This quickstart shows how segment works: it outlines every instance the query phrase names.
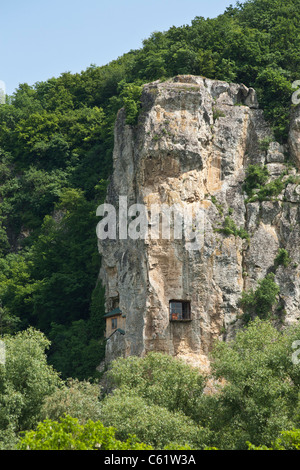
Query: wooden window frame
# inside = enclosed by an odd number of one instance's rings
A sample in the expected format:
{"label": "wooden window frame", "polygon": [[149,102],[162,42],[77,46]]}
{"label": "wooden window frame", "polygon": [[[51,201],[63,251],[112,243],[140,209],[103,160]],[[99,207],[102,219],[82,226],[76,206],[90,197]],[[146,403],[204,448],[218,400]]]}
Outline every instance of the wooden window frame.
{"label": "wooden window frame", "polygon": [[170,321],[175,322],[187,322],[191,321],[191,308],[190,301],[185,300],[181,300],[173,299],[169,301],[169,317]]}

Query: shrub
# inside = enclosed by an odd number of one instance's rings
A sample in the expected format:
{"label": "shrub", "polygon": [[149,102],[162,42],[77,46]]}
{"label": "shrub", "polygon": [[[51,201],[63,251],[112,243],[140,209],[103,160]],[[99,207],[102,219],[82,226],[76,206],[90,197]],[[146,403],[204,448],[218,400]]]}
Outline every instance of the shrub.
{"label": "shrub", "polygon": [[240,238],[250,240],[250,236],[248,232],[243,228],[238,228],[233,220],[228,216],[226,216],[222,228],[218,228],[214,231],[219,232],[224,234],[228,236],[230,235],[239,236]]}
{"label": "shrub", "polygon": [[282,181],[280,177],[266,184],[262,187],[260,188],[258,192],[249,199],[248,202],[252,202],[258,200],[260,201],[267,200],[270,198],[278,196],[283,190],[285,187],[287,183]]}
{"label": "shrub", "polygon": [[259,146],[262,151],[267,151],[271,142],[272,142],[272,138],[270,137],[266,137],[259,142]]}
{"label": "shrub", "polygon": [[243,292],[240,304],[244,312],[244,320],[248,321],[256,315],[263,319],[267,318],[271,313],[277,297],[279,293],[279,289],[278,285],[274,282],[274,274],[270,273],[263,279],[258,282],[258,286],[256,290],[251,289],[251,290],[247,292]]}
{"label": "shrub", "polygon": [[221,117],[226,117],[226,114],[224,112],[217,108],[213,108],[213,120],[215,121]]}
{"label": "shrub", "polygon": [[262,187],[261,186],[265,184],[268,179],[269,175],[269,174],[268,170],[266,166],[254,165],[249,165],[249,166],[246,172],[246,176],[243,187],[244,190],[250,198],[253,194],[254,189],[258,189]]}
{"label": "shrub", "polygon": [[286,267],[290,264],[291,260],[291,259],[287,250],[286,249],[280,248],[274,262],[275,266],[277,267],[280,265],[284,265],[282,266]]}

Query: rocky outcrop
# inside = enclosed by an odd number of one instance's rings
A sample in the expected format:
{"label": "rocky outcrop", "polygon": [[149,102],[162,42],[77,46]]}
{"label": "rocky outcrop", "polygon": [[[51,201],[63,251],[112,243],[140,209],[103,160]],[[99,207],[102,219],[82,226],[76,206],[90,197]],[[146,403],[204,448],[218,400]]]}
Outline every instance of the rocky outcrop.
{"label": "rocky outcrop", "polygon": [[[192,76],[179,76],[171,80],[144,85],[140,115],[137,126],[126,125],[125,110],[120,110],[115,126],[114,169],[106,201],[118,210],[122,195],[129,209],[134,204],[142,204],[146,209],[148,236],[134,239],[128,236],[120,239],[118,219],[116,239],[99,240],[99,250],[102,256],[101,279],[106,289],[107,312],[117,304],[126,315],[126,327],[121,346],[116,346],[119,355],[143,355],[152,350],[162,351],[205,366],[214,340],[231,338],[240,323],[241,310],[239,304],[242,292],[253,287],[274,268],[274,260],[280,247],[286,248],[291,258],[290,265],[276,268],[276,281],[280,288],[281,312],[285,311],[285,323],[294,322],[300,317],[300,246],[299,211],[300,189],[295,168],[286,163],[289,147],[280,145],[275,141],[258,105],[255,91],[241,84],[234,84]],[[243,187],[246,169],[251,164],[267,165],[270,182],[280,178],[286,182],[281,192],[274,197],[249,201]],[[181,216],[192,214],[191,232],[183,231],[182,238],[173,236],[154,238],[150,232],[158,222],[151,217],[154,205],[175,207]],[[191,309],[190,322],[170,321],[169,302],[174,299],[189,302]],[[300,160],[297,125],[294,121],[291,125],[289,145],[295,161]],[[221,231],[226,217],[231,220],[244,236],[225,233]],[[114,348],[108,345],[106,358],[108,362],[114,357]],[[197,245],[191,245],[191,240],[197,240]]]}

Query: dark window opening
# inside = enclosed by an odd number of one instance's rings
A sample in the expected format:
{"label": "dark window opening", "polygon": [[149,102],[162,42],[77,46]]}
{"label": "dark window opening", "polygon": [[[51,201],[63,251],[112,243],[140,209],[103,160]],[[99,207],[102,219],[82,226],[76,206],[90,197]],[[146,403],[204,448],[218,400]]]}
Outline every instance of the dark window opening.
{"label": "dark window opening", "polygon": [[112,298],[111,299],[111,310],[113,310],[119,307],[119,296]]}
{"label": "dark window opening", "polygon": [[116,329],[117,327],[117,318],[113,318],[112,321],[112,329]]}
{"label": "dark window opening", "polygon": [[185,301],[171,300],[169,305],[170,307],[170,320],[173,321],[178,321],[191,320],[191,314],[190,303],[189,301]]}

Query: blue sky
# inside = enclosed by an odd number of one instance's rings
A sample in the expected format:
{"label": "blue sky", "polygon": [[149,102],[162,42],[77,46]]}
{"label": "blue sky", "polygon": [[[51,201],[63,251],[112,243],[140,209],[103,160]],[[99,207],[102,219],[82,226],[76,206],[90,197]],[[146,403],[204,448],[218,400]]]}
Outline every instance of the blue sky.
{"label": "blue sky", "polygon": [[148,2],[140,0],[23,0],[0,1],[0,79],[6,83],[6,93],[12,94],[19,84],[25,82],[31,85],[38,81],[43,81],[67,71],[74,73],[84,70],[91,64],[104,65],[132,49],[139,49],[142,45],[142,41],[155,31],[166,31],[172,26],[180,26],[190,23],[195,16],[214,17],[222,13],[229,4],[235,5],[236,1],[218,0],[152,0]]}

